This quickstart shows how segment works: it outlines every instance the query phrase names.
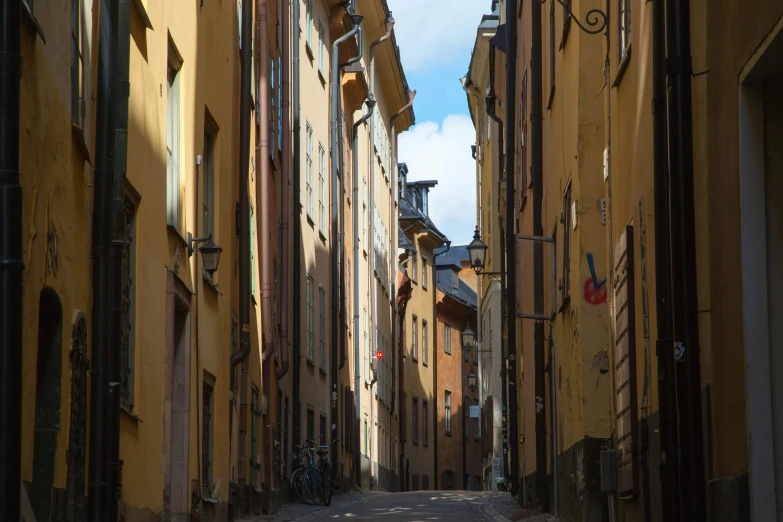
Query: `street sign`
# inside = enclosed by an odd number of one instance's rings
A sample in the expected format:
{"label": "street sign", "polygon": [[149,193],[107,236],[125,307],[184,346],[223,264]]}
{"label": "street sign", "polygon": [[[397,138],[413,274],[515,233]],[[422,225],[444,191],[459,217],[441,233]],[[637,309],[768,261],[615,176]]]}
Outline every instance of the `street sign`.
{"label": "street sign", "polygon": [[476,405],[471,405],[470,408],[470,417],[473,418],[479,418],[480,416],[480,407]]}
{"label": "street sign", "polygon": [[378,359],[383,359],[384,357],[384,352],[380,351],[378,351],[375,353],[375,357]]}

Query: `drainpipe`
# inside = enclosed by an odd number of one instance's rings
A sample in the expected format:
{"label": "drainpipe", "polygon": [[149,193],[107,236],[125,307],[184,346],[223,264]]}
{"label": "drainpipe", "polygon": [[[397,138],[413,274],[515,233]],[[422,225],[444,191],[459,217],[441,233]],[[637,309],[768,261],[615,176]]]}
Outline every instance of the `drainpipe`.
{"label": "drainpipe", "polygon": [[[665,59],[666,51],[665,28],[666,23],[664,0],[653,0],[653,102],[654,158],[654,229],[655,239],[656,307],[659,413],[659,422],[661,453],[666,455],[665,461],[660,463],[661,501],[662,519],[676,522],[680,521],[679,502],[679,461],[677,431],[677,402],[672,319],[670,225],[668,150],[668,131],[667,127]],[[650,494],[648,456],[649,436],[646,416],[643,411],[644,418],[640,421],[642,482],[645,520],[650,520],[648,507]]]}
{"label": "drainpipe", "polygon": [[669,173],[670,179],[669,195],[671,216],[672,303],[678,303],[673,308],[674,345],[675,353],[681,353],[681,357],[675,357],[677,398],[679,425],[681,513],[684,520],[702,522],[706,517],[701,392],[697,278],[695,234],[692,127],[690,20],[689,4],[667,0],[665,4],[666,24],[666,67],[668,102]]}
{"label": "drainpipe", "polygon": [[[543,237],[542,208],[543,171],[542,90],[542,34],[541,9],[532,9],[531,98],[531,165],[533,188],[533,235]],[[534,330],[534,372],[536,413],[535,418],[536,462],[536,492],[542,511],[549,512],[549,505],[547,476],[546,405],[546,385],[544,325],[542,320],[536,320]],[[540,241],[534,244],[534,306],[537,313],[544,310],[544,268],[543,245]],[[514,215],[509,211],[507,227],[507,255],[515,261],[509,263],[509,293],[515,297],[516,287],[516,267],[514,237]],[[513,190],[514,170],[510,169],[508,173],[509,194],[516,194]],[[513,134],[514,124],[507,127],[509,144],[514,142]],[[516,72],[516,56],[514,51],[513,61],[509,65],[509,76],[512,66]],[[515,122],[513,109],[510,109],[511,117],[506,121]],[[509,209],[513,209],[513,195],[509,200]],[[516,48],[516,30],[514,29],[514,48]],[[515,313],[516,307],[508,309],[510,314]],[[516,336],[510,337],[510,342],[516,342]],[[509,150],[509,157],[514,153]],[[513,89],[506,92],[517,92]],[[510,99],[508,105],[513,106]]]}
{"label": "drainpipe", "polygon": [[557,516],[558,512],[558,476],[556,467],[558,450],[557,431],[557,412],[555,370],[555,350],[552,332],[553,331],[552,322],[549,325],[549,369],[548,367],[549,379],[551,408],[550,417],[550,442],[551,460],[553,480],[553,499],[552,514]]}
{"label": "drainpipe", "polygon": [[[289,62],[290,48],[290,5],[289,1],[282,1],[282,8],[281,22],[282,56],[282,83],[282,113],[283,117],[282,128],[282,206],[281,213],[282,217],[281,226],[282,243],[281,248],[281,342],[280,348],[281,360],[281,366],[276,375],[278,381],[286,375],[289,369],[288,338],[288,326],[289,316],[288,312],[289,300],[289,266],[290,232],[289,221],[291,211],[289,185],[291,177],[290,162],[290,147],[291,143],[290,128],[290,77],[291,71]],[[278,421],[282,412],[278,412]]]}
{"label": "drainpipe", "polygon": [[[438,424],[437,407],[438,390],[437,377],[437,316],[437,270],[434,269],[432,296],[433,316],[434,327],[433,330],[433,388],[435,391],[433,414],[433,426],[437,429]],[[438,437],[436,432],[433,438],[434,470],[434,489],[438,490]],[[440,252],[433,252],[432,266],[436,267],[438,257],[447,253],[451,247],[451,241],[445,238],[445,249]]]}
{"label": "drainpipe", "polygon": [[[506,241],[507,279],[506,294],[508,358],[507,376],[509,399],[510,427],[509,434],[511,458],[509,476],[511,482],[510,493],[515,497],[519,489],[519,466],[518,405],[516,359],[517,355],[516,316],[516,270],[515,233],[514,224],[516,219],[515,164],[515,153],[514,149],[515,139],[516,104],[515,100],[517,60],[517,27],[516,20],[517,0],[508,0],[506,4],[506,90],[507,96],[505,121],[510,123],[506,128],[506,188],[507,192],[506,203]],[[540,75],[540,9],[533,8],[533,26],[539,25],[538,44],[534,28],[533,41],[533,67],[537,64]]]}
{"label": "drainpipe", "polygon": [[300,370],[301,358],[301,280],[303,276],[301,262],[301,131],[300,78],[300,1],[293,1],[293,23],[292,34],[294,35],[292,44],[293,116],[293,168],[294,222],[292,238],[293,258],[293,337],[292,341],[293,359],[292,393],[293,407],[292,432],[293,444],[298,444],[301,438]]}
{"label": "drainpipe", "polygon": [[[352,29],[334,42],[332,46],[331,87],[331,133],[331,172],[331,246],[332,250],[331,267],[332,324],[331,343],[331,425],[337,427],[338,421],[337,402],[336,398],[338,387],[338,370],[337,353],[339,324],[338,313],[340,307],[339,295],[335,286],[339,278],[338,261],[340,254],[338,247],[343,248],[338,237],[338,193],[342,199],[340,183],[338,179],[338,163],[342,160],[338,157],[340,149],[339,143],[342,139],[342,134],[338,135],[338,120],[340,120],[340,88],[341,70],[346,64],[339,63],[339,46],[360,33],[360,25],[364,17],[352,11],[350,15],[353,23]],[[332,459],[335,463],[339,462],[339,456],[338,449],[332,445]],[[337,466],[332,469],[332,478],[334,478]],[[336,437],[336,427],[333,432],[332,440]]]}
{"label": "drainpipe", "polygon": [[[90,425],[89,444],[89,519],[95,521],[108,519],[107,465],[109,429],[107,419],[109,392],[109,378],[108,369],[111,339],[110,325],[111,321],[111,258],[111,213],[114,166],[114,126],[113,87],[115,58],[114,53],[114,39],[116,24],[116,11],[114,0],[102,0],[100,10],[98,80],[95,153],[96,159],[94,174],[92,242],[92,272],[93,302]],[[20,9],[18,2],[6,2],[7,10]]]}
{"label": "drainpipe", "polygon": [[119,479],[120,439],[121,377],[121,367],[119,351],[122,341],[122,272],[123,256],[127,240],[125,220],[125,186],[127,167],[128,105],[129,95],[130,26],[131,8],[130,0],[118,0],[115,4],[117,11],[115,61],[114,124],[115,153],[114,166],[112,216],[111,269],[111,336],[113,348],[109,355],[110,379],[108,417],[109,422],[108,455],[108,483],[107,508],[110,520],[118,520],[118,495],[120,486]]}
{"label": "drainpipe", "polygon": [[[360,298],[359,284],[360,278],[359,211],[358,199],[359,195],[358,152],[358,128],[372,116],[376,102],[370,92],[366,103],[368,111],[353,125],[353,151],[352,155],[353,163],[353,229],[354,243],[353,247],[354,257],[353,275],[354,281],[353,289],[354,309],[353,323],[354,327],[354,370],[355,408],[355,421],[358,425],[361,421],[361,374],[359,370],[361,366],[361,348],[359,330],[360,332],[360,316],[358,303]],[[360,462],[360,441],[358,436],[354,442],[355,466],[356,480],[360,480],[361,471]]]}
{"label": "drainpipe", "polygon": [[[239,179],[240,236],[239,275],[239,318],[241,326],[240,335],[240,350],[231,355],[230,360],[231,372],[236,365],[244,362],[250,352],[250,337],[249,314],[250,295],[249,206],[248,178],[249,173],[250,136],[251,84],[251,65],[252,53],[249,38],[253,27],[252,9],[243,9],[242,27],[243,43],[240,53],[241,64],[240,91],[240,155],[239,162],[240,166]],[[243,367],[243,374],[247,371]]]}
{"label": "drainpipe", "polygon": [[[22,393],[22,310],[23,288],[22,206],[23,192],[20,183],[20,144],[21,6],[19,0],[0,0],[0,54],[6,62],[0,70],[0,425],[7,427],[0,431],[0,503],[9,520],[18,520],[20,516]],[[94,227],[99,229],[100,235],[108,244],[108,228],[101,222],[93,221]],[[101,335],[95,336],[95,330],[103,330],[104,322],[94,321],[93,340],[101,339]],[[105,202],[95,197],[95,206],[102,209]],[[93,256],[102,252],[93,242]],[[100,188],[106,189],[96,181],[95,191],[97,195]],[[95,422],[91,420],[91,427],[95,427]]]}

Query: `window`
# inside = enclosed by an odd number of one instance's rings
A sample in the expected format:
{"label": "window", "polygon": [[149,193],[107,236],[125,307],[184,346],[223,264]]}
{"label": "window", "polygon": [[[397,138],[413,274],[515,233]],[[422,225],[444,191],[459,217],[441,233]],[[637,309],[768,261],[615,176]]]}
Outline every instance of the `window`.
{"label": "window", "polygon": [[326,47],[325,40],[326,36],[323,25],[319,21],[318,28],[319,45],[318,62],[318,69],[323,78],[326,78],[325,68],[326,54]]}
{"label": "window", "polygon": [[180,149],[180,97],[179,74],[180,66],[174,51],[170,48],[168,58],[168,80],[167,103],[167,224],[180,231],[180,173],[179,169]]}
{"label": "window", "polygon": [[418,443],[418,398],[413,397],[412,402],[412,408],[413,440],[414,443]]}
{"label": "window", "polygon": [[346,256],[344,251],[343,255],[346,260],[347,265],[346,278],[346,325],[349,333],[353,327],[352,303],[351,282],[353,277],[353,273],[351,270],[351,263],[350,259]]}
{"label": "window", "polygon": [[322,236],[325,238],[327,234],[326,217],[325,211],[326,189],[325,177],[326,159],[325,149],[319,142],[319,162],[318,166],[319,184],[319,230]]}
{"label": "window", "polygon": [[429,490],[429,477],[428,475],[424,475],[423,477],[422,475],[422,490],[427,491],[425,490]]}
{"label": "window", "polygon": [[305,27],[306,43],[307,47],[312,53],[313,45],[313,24],[314,26],[313,17],[313,0],[305,0],[306,9],[305,10],[306,18],[305,23]]}
{"label": "window", "polygon": [[465,396],[462,407],[463,407],[463,434],[465,439],[468,439],[470,435],[470,421],[469,408],[470,400],[468,396]]}
{"label": "window", "polygon": [[249,228],[250,240],[249,244],[250,256],[250,270],[251,280],[250,289],[251,299],[255,299],[256,276],[255,251],[256,242],[255,237],[255,221],[253,204],[249,205],[249,213],[250,219]]}
{"label": "window", "polygon": [[481,486],[480,477],[474,475],[473,480],[473,490],[475,491],[479,491],[482,489]]}
{"label": "window", "polygon": [[[239,350],[239,333],[238,318],[232,312],[231,317],[231,353],[232,355]],[[239,365],[234,365],[231,376],[231,389],[236,391],[238,387],[238,375]]]}
{"label": "window", "polygon": [[563,199],[564,203],[564,207],[563,260],[562,293],[562,299],[564,303],[570,296],[570,264],[571,250],[570,246],[571,234],[571,208],[572,204],[571,197],[571,182],[569,181],[566,188]]}
{"label": "window", "polygon": [[313,439],[315,435],[314,430],[314,412],[312,408],[308,406],[307,411],[307,439],[309,440]]}
{"label": "window", "polygon": [[363,177],[363,201],[362,236],[362,243],[364,252],[368,254],[367,237],[367,181]]}
{"label": "window", "polygon": [[447,435],[451,435],[452,428],[451,415],[451,392],[447,390],[445,392],[445,431]]}
{"label": "window", "polygon": [[320,429],[321,441],[320,441],[322,445],[328,444],[327,431],[327,419],[325,414],[321,412],[320,417]]}
{"label": "window", "polygon": [[314,281],[311,275],[307,274],[306,291],[307,319],[307,360],[312,364],[314,360]]}
{"label": "window", "polygon": [[411,278],[414,283],[417,282],[418,263],[417,254],[414,252],[411,259],[412,261],[412,276]]}
{"label": "window", "polygon": [[428,349],[427,351],[428,338],[427,334],[428,332],[428,324],[426,320],[422,320],[422,361],[424,365],[428,365]]}
{"label": "window", "polygon": [[418,319],[416,315],[413,315],[412,320],[412,347],[411,351],[414,361],[418,361]]}
{"label": "window", "polygon": [[[203,164],[203,181],[204,185],[202,201],[203,209],[203,217],[204,221],[203,226],[204,231],[203,235],[207,237],[215,235],[215,196],[214,173],[214,148],[215,142],[214,127],[210,122],[211,118],[206,114],[207,122],[204,129]],[[203,277],[212,282],[214,277],[206,271],[204,263],[202,263],[202,273]]]}
{"label": "window", "polygon": [[452,286],[454,289],[458,289],[459,285],[459,275],[457,271],[456,270],[452,270]]}
{"label": "window", "polygon": [[282,77],[283,73],[282,64],[282,56],[278,54],[278,63],[277,106],[278,110],[277,115],[277,119],[278,123],[277,127],[278,137],[277,135],[278,150],[282,152],[282,138],[283,134],[282,125],[283,120],[282,103]]}
{"label": "window", "polygon": [[306,210],[308,218],[312,223],[313,209],[313,130],[309,122],[306,122],[306,203]]}
{"label": "window", "polygon": [[632,0],[618,0],[619,6],[618,10],[619,30],[619,61],[621,62],[627,57],[631,42],[631,10]]}
{"label": "window", "polygon": [[364,423],[364,453],[365,455],[369,455],[369,436],[367,420],[365,418]]}
{"label": "window", "polygon": [[469,358],[470,346],[465,346],[462,344],[462,340],[460,338],[460,344],[462,347],[463,354],[463,358],[464,362],[468,362]]}
{"label": "window", "polygon": [[565,47],[565,45],[570,29],[572,17],[572,0],[564,0],[565,8],[563,18],[563,32],[562,36],[561,49]]}
{"label": "window", "polygon": [[[275,60],[271,51],[269,54],[269,98],[268,102],[269,106],[268,122],[270,143],[269,148],[270,159],[274,162],[275,154],[275,141],[277,134],[275,124],[276,107],[275,84]],[[278,119],[277,124],[281,123]]]}
{"label": "window", "polygon": [[369,365],[369,358],[368,335],[368,323],[367,308],[365,307],[363,311],[363,321],[364,329],[363,327],[364,345],[364,370],[365,382],[369,381],[370,368]]}
{"label": "window", "polygon": [[206,499],[211,497],[212,481],[212,471],[213,467],[212,463],[213,449],[213,417],[214,407],[213,392],[214,390],[213,385],[204,380],[203,384],[202,409],[203,417],[202,450],[202,479],[203,495]]}
{"label": "window", "polygon": [[444,352],[451,355],[451,326],[447,324],[444,327]]}
{"label": "window", "polygon": [[238,25],[238,30],[239,44],[240,50],[242,45],[242,21],[243,15],[242,17],[243,7],[243,0],[237,0]]}
{"label": "window", "polygon": [[428,401],[424,400],[422,403],[422,420],[423,428],[422,432],[423,436],[423,443],[426,447],[428,444],[428,418],[429,420],[428,411]]}
{"label": "window", "polygon": [[521,197],[520,208],[523,208],[527,195],[529,184],[527,177],[528,168],[527,141],[527,128],[528,116],[527,93],[527,70],[525,70],[522,76],[521,82],[520,121],[520,158],[519,162],[521,185]]}
{"label": "window", "polygon": [[135,236],[136,232],[136,213],[139,199],[135,195],[130,185],[126,183],[125,200],[125,221],[126,241],[123,249],[122,264],[122,270],[121,337],[121,406],[129,410],[133,408],[134,400],[135,368],[135,342],[136,266],[135,262],[136,246]]}
{"label": "window", "polygon": [[83,100],[83,61],[81,39],[81,8],[82,0],[71,0],[71,103],[71,115],[73,124],[81,128],[83,114],[82,110]]}
{"label": "window", "polygon": [[401,398],[403,422],[403,433],[404,441],[407,441],[408,437],[408,410],[406,400],[406,395],[404,389],[401,392]]}
{"label": "window", "polygon": [[474,364],[478,364],[478,341],[475,341],[473,346],[469,347],[472,349],[473,355],[473,362]]}
{"label": "window", "polygon": [[256,483],[255,479],[260,468],[260,463],[258,447],[259,437],[258,425],[260,416],[259,399],[259,389],[252,385],[251,390],[251,409],[249,417],[251,438],[250,461],[251,473],[253,476],[253,483]]}
{"label": "window", "polygon": [[[474,438],[477,442],[481,437],[479,417],[474,417],[473,419],[474,431]],[[472,405],[477,407],[479,404],[478,399],[473,399],[473,401]]]}
{"label": "window", "polygon": [[326,300],[325,291],[322,286],[319,290],[320,312],[320,364],[321,368],[325,373],[327,366],[326,339],[327,335],[326,320]]}
{"label": "window", "polygon": [[555,61],[556,57],[555,55],[556,51],[555,42],[555,2],[552,2],[550,6],[549,42],[550,80],[550,90],[547,108],[550,108],[553,101],[555,89],[555,84],[556,66]]}
{"label": "window", "polygon": [[427,269],[427,258],[423,256],[422,257],[422,268],[421,270],[422,286],[425,290],[426,289],[428,284],[427,277],[428,274]]}
{"label": "window", "polygon": [[412,491],[419,491],[419,475],[417,474],[413,474],[412,483]]}

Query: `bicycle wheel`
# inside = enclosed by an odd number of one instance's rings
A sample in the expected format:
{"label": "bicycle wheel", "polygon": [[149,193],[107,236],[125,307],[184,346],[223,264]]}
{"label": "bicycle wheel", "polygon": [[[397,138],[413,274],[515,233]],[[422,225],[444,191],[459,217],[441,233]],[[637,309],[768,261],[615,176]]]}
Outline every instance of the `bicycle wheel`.
{"label": "bicycle wheel", "polygon": [[323,484],[323,505],[329,506],[331,502],[333,491],[332,493],[331,469],[329,463],[324,463],[321,468],[321,480]]}
{"label": "bicycle wheel", "polygon": [[312,468],[307,468],[304,472],[304,484],[307,495],[311,504],[318,504],[322,503],[323,495],[323,486],[318,472]]}
{"label": "bicycle wheel", "polygon": [[305,480],[304,468],[299,468],[292,473],[291,480],[291,485],[292,489],[296,494],[302,502],[309,504],[310,503],[309,496],[306,489]]}

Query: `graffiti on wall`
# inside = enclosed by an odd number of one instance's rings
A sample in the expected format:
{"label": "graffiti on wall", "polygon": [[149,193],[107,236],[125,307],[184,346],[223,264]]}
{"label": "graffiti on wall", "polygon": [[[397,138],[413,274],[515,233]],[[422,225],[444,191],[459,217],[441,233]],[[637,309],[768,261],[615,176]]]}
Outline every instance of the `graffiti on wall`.
{"label": "graffiti on wall", "polygon": [[597,305],[605,303],[607,298],[607,288],[606,284],[607,280],[599,281],[595,269],[593,255],[589,252],[586,256],[591,277],[586,280],[584,284],[584,300],[590,304]]}

